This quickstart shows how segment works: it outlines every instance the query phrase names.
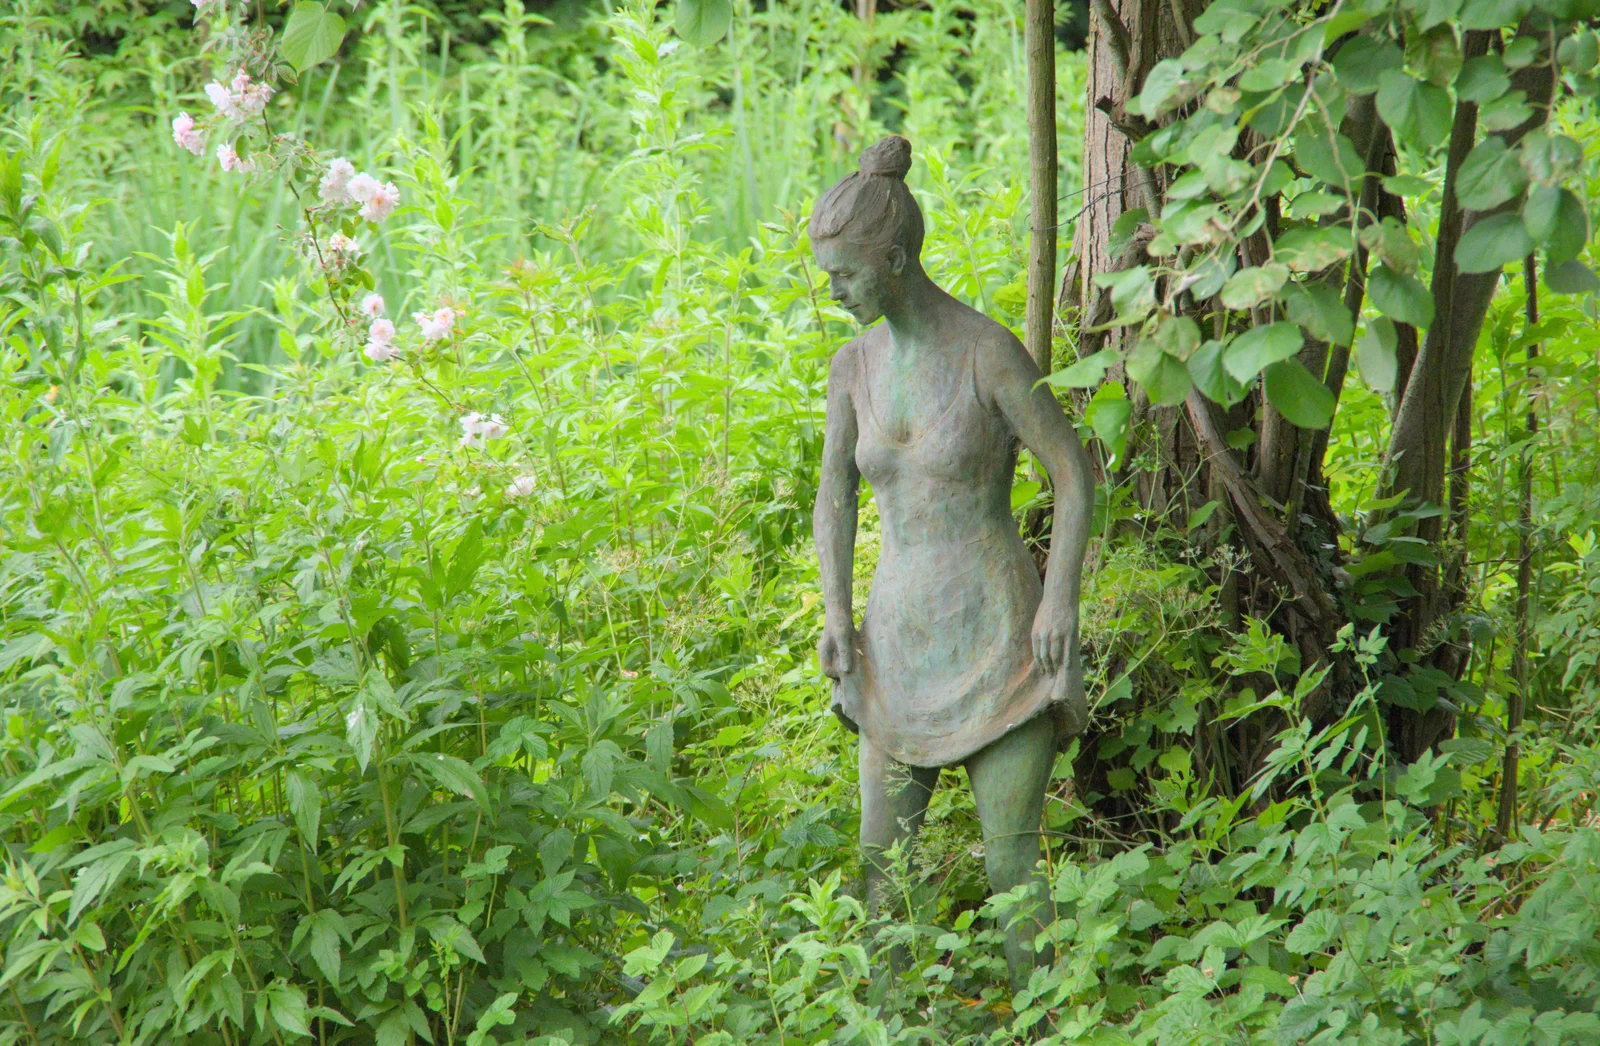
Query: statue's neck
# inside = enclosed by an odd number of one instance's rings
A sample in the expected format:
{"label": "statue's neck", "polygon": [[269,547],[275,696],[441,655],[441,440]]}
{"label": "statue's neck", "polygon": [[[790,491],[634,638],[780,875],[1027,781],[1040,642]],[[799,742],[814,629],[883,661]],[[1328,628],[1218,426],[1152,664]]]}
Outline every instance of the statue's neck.
{"label": "statue's neck", "polygon": [[896,347],[913,349],[926,347],[937,343],[936,333],[940,325],[945,295],[927,276],[920,266],[909,268],[901,275],[902,286],[892,298],[890,307],[884,311]]}

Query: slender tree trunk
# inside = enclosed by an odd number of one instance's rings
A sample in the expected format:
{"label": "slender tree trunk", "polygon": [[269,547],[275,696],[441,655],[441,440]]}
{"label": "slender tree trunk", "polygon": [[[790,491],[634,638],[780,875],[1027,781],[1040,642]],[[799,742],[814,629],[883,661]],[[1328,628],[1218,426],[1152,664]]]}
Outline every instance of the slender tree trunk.
{"label": "slender tree trunk", "polygon": [[[1530,397],[1525,423],[1527,441],[1521,455],[1518,525],[1517,599],[1515,613],[1515,643],[1512,660],[1513,686],[1508,693],[1506,727],[1508,739],[1504,754],[1496,833],[1501,840],[1508,840],[1515,829],[1518,798],[1519,747],[1513,737],[1524,717],[1529,678],[1528,652],[1532,551],[1532,440],[1539,428],[1534,399]],[[1536,259],[1531,255],[1523,262],[1526,294],[1525,313],[1526,328],[1531,330],[1538,322]],[[1526,352],[1531,362],[1539,352],[1537,343],[1530,343]]]}
{"label": "slender tree trunk", "polygon": [[1030,230],[1025,327],[1025,345],[1043,374],[1051,370],[1057,227],[1058,159],[1056,138],[1054,0],[1026,0],[1025,21],[1028,120],[1030,149]]}

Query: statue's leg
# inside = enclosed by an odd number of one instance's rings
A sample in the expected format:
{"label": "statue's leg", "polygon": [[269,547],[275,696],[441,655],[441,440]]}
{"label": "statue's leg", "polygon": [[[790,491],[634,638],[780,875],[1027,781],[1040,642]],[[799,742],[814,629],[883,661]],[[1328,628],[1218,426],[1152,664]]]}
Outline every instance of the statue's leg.
{"label": "statue's leg", "polygon": [[[1056,726],[1048,715],[1042,715],[1007,734],[967,759],[966,765],[984,835],[986,865],[992,891],[999,894],[1037,878],[1036,866],[1041,856],[1040,832],[1044,797],[1057,751]],[[1020,918],[1008,929],[1004,945],[1012,984],[1024,984],[1034,963],[1041,960],[1032,952],[1031,941],[1043,929],[1037,915]]]}
{"label": "statue's leg", "polygon": [[[909,844],[921,827],[939,772],[938,768],[911,767],[894,761],[874,746],[863,733],[859,742],[859,776],[861,796],[860,831],[869,915],[876,918],[895,895],[896,885],[884,854],[898,843]],[[891,952],[891,966],[897,970],[905,963],[905,948],[898,947]]]}

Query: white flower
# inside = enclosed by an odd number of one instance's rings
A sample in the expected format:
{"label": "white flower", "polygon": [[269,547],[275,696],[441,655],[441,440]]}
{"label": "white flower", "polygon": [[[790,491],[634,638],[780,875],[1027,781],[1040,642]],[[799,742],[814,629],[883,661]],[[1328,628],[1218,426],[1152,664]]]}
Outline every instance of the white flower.
{"label": "white flower", "polygon": [[460,441],[461,447],[474,448],[482,447],[485,441],[502,438],[509,430],[503,418],[498,414],[485,416],[477,412],[471,412],[460,419],[463,435]]}
{"label": "white flower", "polygon": [[354,168],[349,160],[341,157],[334,160],[329,164],[326,172],[321,180],[319,190],[320,197],[326,204],[341,205],[352,202],[348,189],[349,183],[356,173]]}
{"label": "white flower", "polygon": [[172,131],[175,142],[183,148],[198,156],[203,154],[205,150],[204,136],[195,130],[195,120],[186,112],[181,112],[172,122]]}
{"label": "white flower", "polygon": [[510,429],[500,414],[492,414],[486,419],[480,420],[478,424],[478,435],[485,440],[499,439],[507,434]]}
{"label": "white flower", "polygon": [[395,327],[391,321],[381,318],[374,321],[369,328],[368,341],[363,353],[372,362],[385,362],[398,356],[398,350],[394,347]]}
{"label": "white flower", "polygon": [[205,86],[205,92],[217,110],[230,120],[243,120],[261,113],[273,93],[273,88],[269,84],[253,82],[249,74],[241,69],[236,74],[229,87],[215,80]]}
{"label": "white flower", "polygon": [[231,91],[235,106],[244,117],[259,115],[264,109],[274,90],[271,86],[265,83],[253,82],[251,76],[241,69],[236,74],[232,82]]}
{"label": "white flower", "polygon": [[254,170],[254,163],[251,159],[240,157],[232,143],[221,143],[218,148],[217,153],[219,161],[224,171],[228,172],[237,171],[241,173],[248,173]]}
{"label": "white flower", "polygon": [[347,191],[351,200],[360,203],[365,204],[381,186],[372,176],[363,172],[355,175],[348,182]]}
{"label": "white flower", "polygon": [[443,339],[449,335],[460,313],[446,305],[430,313],[419,312],[413,314],[413,319],[419,324],[424,341],[430,343]]}
{"label": "white flower", "polygon": [[239,114],[235,103],[227,88],[219,82],[213,81],[205,86],[205,92],[215,108],[225,116],[231,118],[236,118]]}
{"label": "white flower", "polygon": [[[360,305],[360,311],[369,318],[374,319],[383,316],[386,310],[386,304],[382,296],[376,293],[369,293],[363,299]],[[392,336],[393,327],[390,323],[389,328]]]}
{"label": "white flower", "polygon": [[361,248],[358,242],[351,237],[343,233],[334,233],[328,241],[328,249],[336,254],[353,256],[361,253]]}
{"label": "white flower", "polygon": [[531,496],[536,491],[536,477],[531,474],[525,474],[517,477],[506,488],[505,495],[510,498],[525,498]]}
{"label": "white flower", "polygon": [[398,188],[391,181],[374,188],[367,197],[360,211],[360,217],[376,224],[384,221],[393,211],[399,203],[400,195]]}

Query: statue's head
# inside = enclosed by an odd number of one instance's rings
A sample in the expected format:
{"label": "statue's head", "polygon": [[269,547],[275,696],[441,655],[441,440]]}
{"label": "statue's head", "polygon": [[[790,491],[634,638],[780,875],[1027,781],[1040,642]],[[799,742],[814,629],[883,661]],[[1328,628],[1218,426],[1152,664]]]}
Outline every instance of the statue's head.
{"label": "statue's head", "polygon": [[903,180],[911,165],[911,145],[905,138],[889,135],[867,149],[860,158],[859,169],[834,185],[816,204],[808,228],[816,261],[830,278],[831,293],[859,322],[870,323],[882,316],[904,273],[920,273],[919,257],[924,235],[923,214]]}

